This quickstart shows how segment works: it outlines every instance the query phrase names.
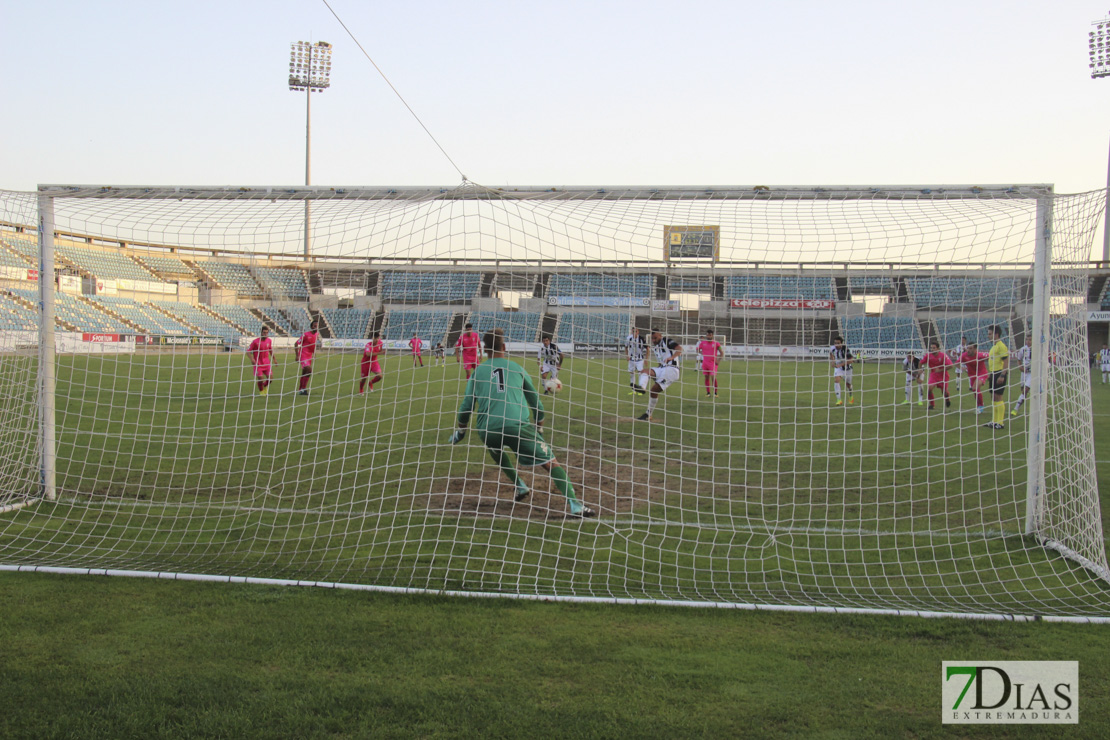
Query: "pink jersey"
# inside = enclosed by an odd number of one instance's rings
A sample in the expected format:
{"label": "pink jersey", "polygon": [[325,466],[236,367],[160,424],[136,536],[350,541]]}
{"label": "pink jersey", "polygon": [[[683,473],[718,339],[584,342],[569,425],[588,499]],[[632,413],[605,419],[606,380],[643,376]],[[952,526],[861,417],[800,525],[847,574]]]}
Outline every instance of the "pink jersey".
{"label": "pink jersey", "polygon": [[422,351],[423,342],[419,337],[414,337],[408,343],[414,355],[420,355]]}
{"label": "pink jersey", "polygon": [[985,377],[987,374],[987,361],[989,358],[989,353],[983,351],[979,351],[973,354],[966,351],[960,357],[960,362],[964,364],[968,371],[969,376],[974,377]]}
{"label": "pink jersey", "polygon": [[718,341],[702,339],[697,346],[697,351],[701,357],[703,369],[715,369],[718,361],[718,349],[722,346]]}
{"label": "pink jersey", "polygon": [[946,369],[953,364],[952,361],[947,354],[941,351],[925,354],[922,362],[930,371],[930,377],[947,377]]}
{"label": "pink jersey", "polygon": [[260,337],[253,340],[249,346],[248,353],[255,368],[259,370],[267,370],[271,367],[272,349],[272,340],[268,337],[262,338]]}
{"label": "pink jersey", "polygon": [[304,333],[297,343],[299,358],[301,362],[311,362],[317,347],[318,341],[318,333],[309,330]]}
{"label": "pink jersey", "polygon": [[383,340],[379,339],[377,340],[370,340],[364,347],[363,361],[368,362],[376,362],[383,349],[384,345]]}
{"label": "pink jersey", "polygon": [[466,362],[473,363],[477,362],[480,351],[481,340],[477,332],[471,331],[472,332],[462,334],[456,343],[455,347],[462,347],[462,359]]}

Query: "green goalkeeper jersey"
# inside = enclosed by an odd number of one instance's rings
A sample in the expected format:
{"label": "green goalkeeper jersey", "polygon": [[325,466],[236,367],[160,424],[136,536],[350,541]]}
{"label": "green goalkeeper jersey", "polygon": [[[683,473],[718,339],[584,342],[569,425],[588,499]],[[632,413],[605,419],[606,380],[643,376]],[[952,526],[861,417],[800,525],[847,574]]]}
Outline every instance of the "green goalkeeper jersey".
{"label": "green goalkeeper jersey", "polygon": [[478,430],[502,429],[531,423],[533,414],[537,423],[544,419],[544,408],[529,376],[519,364],[505,358],[493,358],[479,365],[473,372],[467,384],[464,398],[458,412],[457,419],[459,426],[467,426],[472,412],[476,415],[475,426]]}

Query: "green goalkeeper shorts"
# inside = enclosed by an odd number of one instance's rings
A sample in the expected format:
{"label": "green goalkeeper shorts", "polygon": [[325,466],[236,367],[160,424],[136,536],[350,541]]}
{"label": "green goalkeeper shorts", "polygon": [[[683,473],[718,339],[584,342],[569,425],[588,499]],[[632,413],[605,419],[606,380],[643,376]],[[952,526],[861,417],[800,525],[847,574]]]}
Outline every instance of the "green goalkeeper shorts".
{"label": "green goalkeeper shorts", "polygon": [[527,425],[488,429],[479,429],[478,434],[486,446],[492,451],[501,451],[507,449],[515,453],[520,466],[533,467],[553,461],[555,457],[547,443],[543,440],[535,426]]}

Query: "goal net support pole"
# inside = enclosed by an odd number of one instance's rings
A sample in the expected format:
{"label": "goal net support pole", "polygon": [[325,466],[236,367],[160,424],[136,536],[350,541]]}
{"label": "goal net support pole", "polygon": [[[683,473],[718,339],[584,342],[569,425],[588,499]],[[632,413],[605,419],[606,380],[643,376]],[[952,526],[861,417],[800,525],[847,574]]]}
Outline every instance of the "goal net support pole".
{"label": "goal net support pole", "polygon": [[1033,312],[1030,318],[1032,326],[1026,326],[1026,332],[1032,332],[1034,343],[1030,370],[1032,381],[1036,387],[1031,389],[1034,395],[1030,402],[1030,420],[1027,461],[1028,466],[1025,535],[1037,534],[1041,528],[1040,510],[1044,493],[1047,415],[1048,401],[1047,396],[1051,324],[1050,320],[1052,212],[1051,201],[1041,197],[1037,200],[1036,223],[1037,228],[1033,268]]}
{"label": "goal net support pole", "polygon": [[40,306],[38,383],[39,387],[41,457],[40,468],[41,497],[48,501],[56,500],[56,396],[55,289],[54,244],[55,222],[54,198],[48,194],[40,193],[38,197],[40,254],[39,269],[39,300]]}

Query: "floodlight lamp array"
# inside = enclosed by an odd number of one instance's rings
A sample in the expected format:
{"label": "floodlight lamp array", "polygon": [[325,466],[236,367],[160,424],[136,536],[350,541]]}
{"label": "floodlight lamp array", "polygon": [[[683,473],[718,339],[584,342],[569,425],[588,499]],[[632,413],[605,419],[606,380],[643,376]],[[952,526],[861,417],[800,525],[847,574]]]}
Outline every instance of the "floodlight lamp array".
{"label": "floodlight lamp array", "polygon": [[330,43],[321,41],[314,44],[310,42],[300,41],[291,44],[291,52],[289,68],[289,89],[298,91],[308,89],[319,92],[330,87],[331,55],[332,47]]}
{"label": "floodlight lamp array", "polygon": [[1092,23],[1093,30],[1089,31],[1089,65],[1092,79],[1110,76],[1110,18],[1105,18]]}

